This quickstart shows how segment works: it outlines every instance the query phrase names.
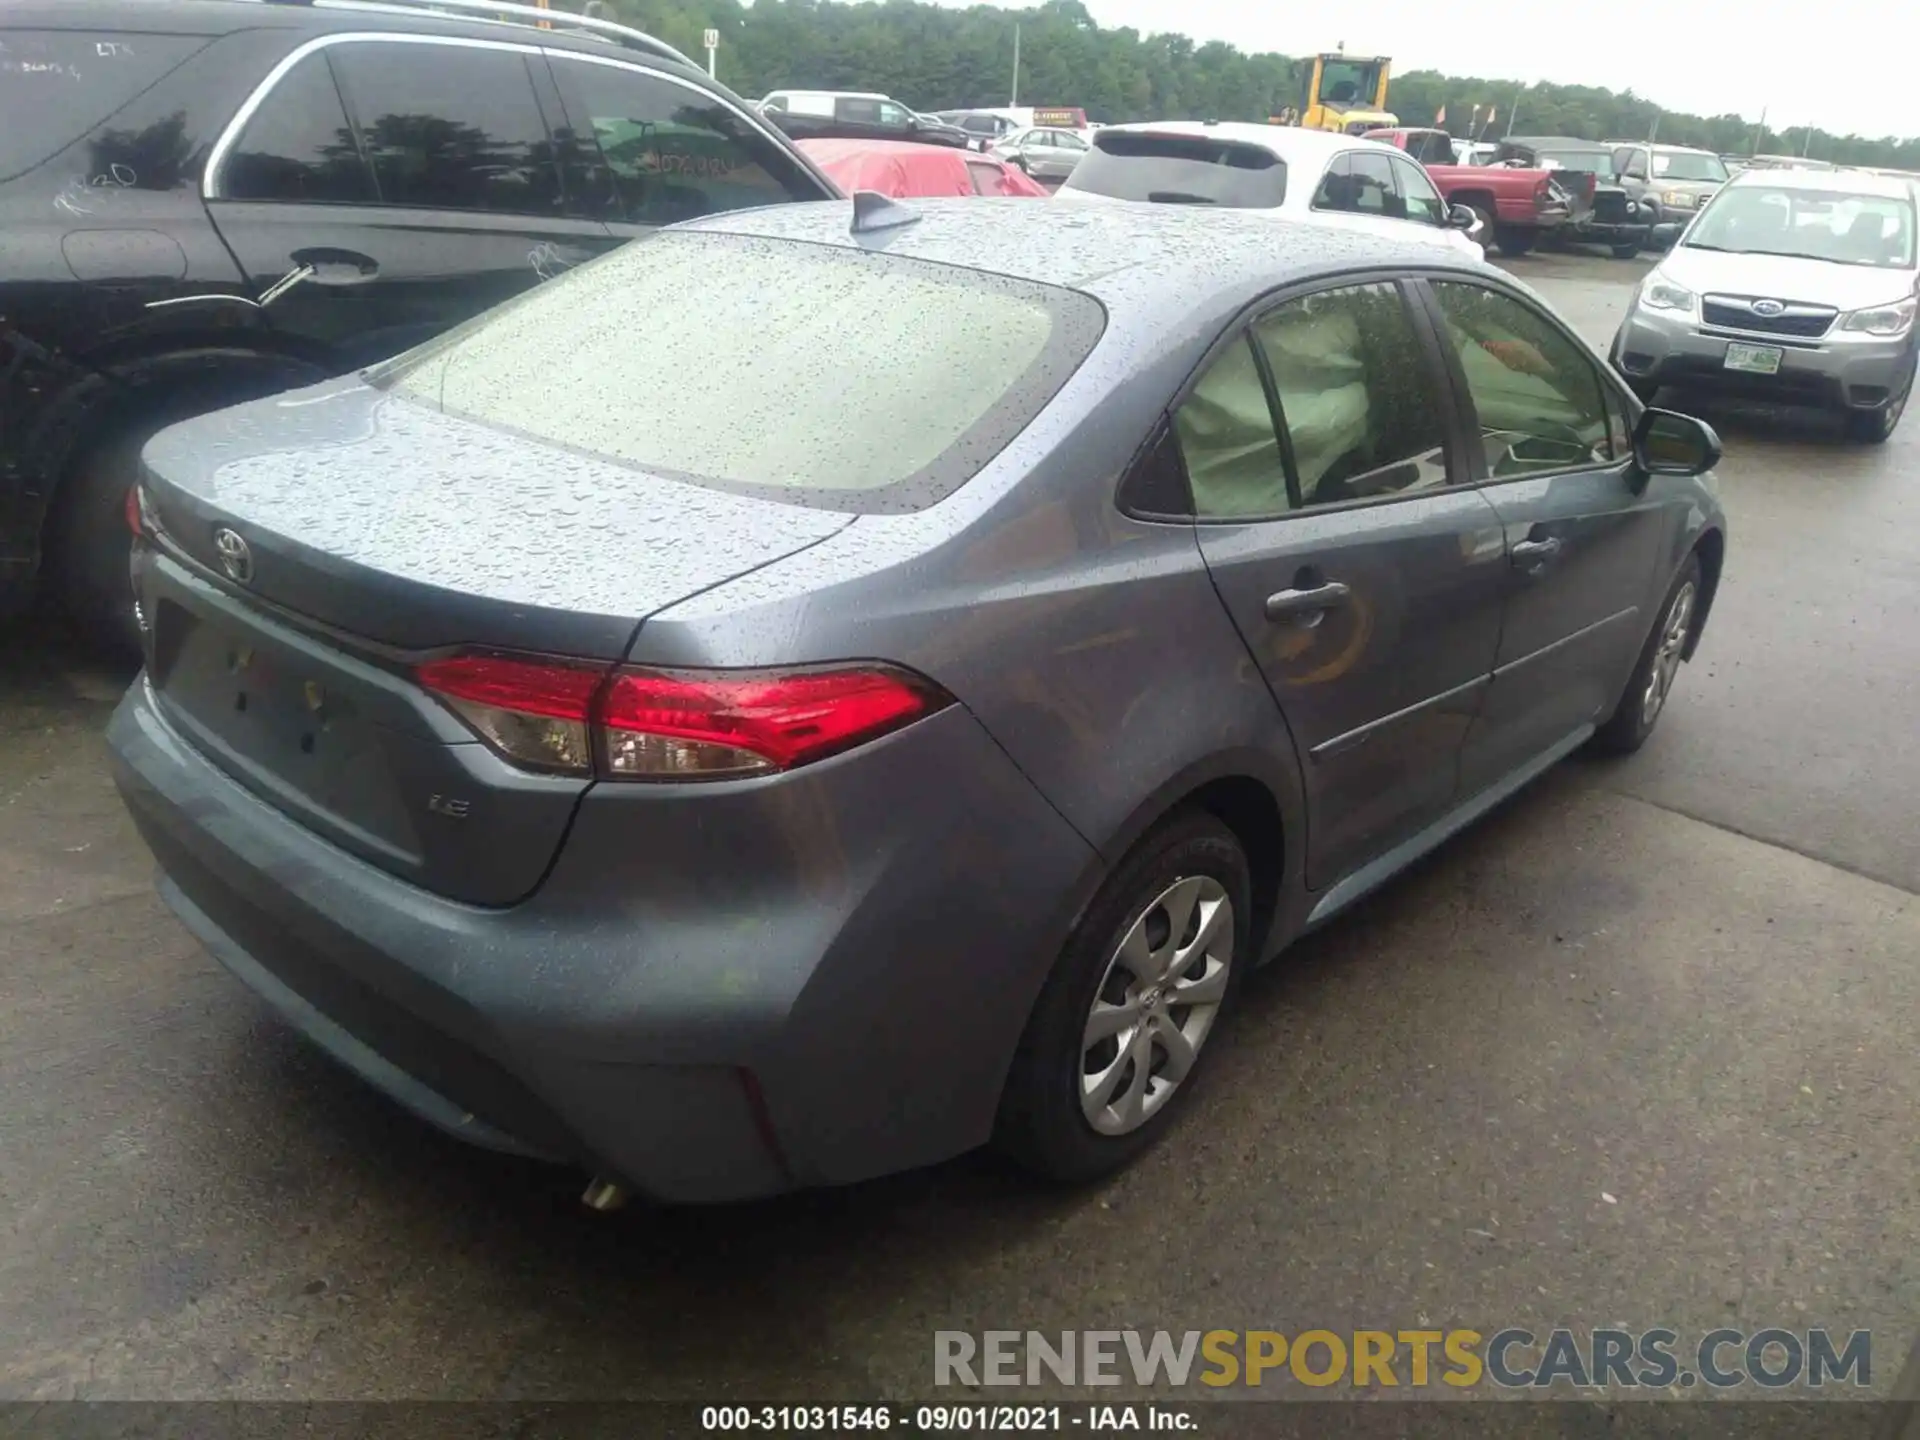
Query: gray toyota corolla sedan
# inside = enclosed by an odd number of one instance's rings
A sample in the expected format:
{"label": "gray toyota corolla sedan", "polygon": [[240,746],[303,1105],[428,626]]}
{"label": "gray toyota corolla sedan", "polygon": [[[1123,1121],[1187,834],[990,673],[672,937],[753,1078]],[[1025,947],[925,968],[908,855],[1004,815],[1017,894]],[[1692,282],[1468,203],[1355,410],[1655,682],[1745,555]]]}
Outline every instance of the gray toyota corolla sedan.
{"label": "gray toyota corolla sedan", "polygon": [[866,198],[721,216],[633,243],[375,371],[191,421],[153,440],[132,508],[147,666],[111,725],[117,777],[179,916],[221,962],[339,1060],[427,1119],[480,1143],[565,1160],[648,1197],[703,1202],[853,1180],[949,1157],[992,1139],[1045,1174],[1084,1178],[1124,1162],[1164,1128],[1247,973],[1583,743],[1631,750],[1649,735],[1710,611],[1726,545],[1707,427],[1642,405],[1534,295],[1490,267],[1394,241],[1182,207],[1054,207],[976,200],[865,210]]}

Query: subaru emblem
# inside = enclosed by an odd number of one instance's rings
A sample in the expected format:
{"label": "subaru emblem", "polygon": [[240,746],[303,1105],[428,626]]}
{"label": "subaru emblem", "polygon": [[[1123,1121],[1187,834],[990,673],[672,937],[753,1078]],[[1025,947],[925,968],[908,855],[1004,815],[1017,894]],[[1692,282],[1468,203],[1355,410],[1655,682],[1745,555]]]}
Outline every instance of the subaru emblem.
{"label": "subaru emblem", "polygon": [[249,545],[238,533],[228,527],[219,527],[214,533],[213,538],[221,569],[229,579],[239,584],[249,584],[253,575],[253,561]]}
{"label": "subaru emblem", "polygon": [[1760,299],[1752,302],[1750,308],[1754,314],[1765,317],[1775,317],[1781,315],[1786,307],[1783,302],[1773,299]]}

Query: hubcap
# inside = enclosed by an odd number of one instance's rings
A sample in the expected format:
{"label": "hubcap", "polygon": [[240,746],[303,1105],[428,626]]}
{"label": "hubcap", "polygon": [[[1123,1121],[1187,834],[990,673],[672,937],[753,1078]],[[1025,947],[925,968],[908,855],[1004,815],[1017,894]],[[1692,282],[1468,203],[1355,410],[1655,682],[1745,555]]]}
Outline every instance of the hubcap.
{"label": "hubcap", "polygon": [[1643,725],[1651,725],[1661,712],[1678,672],[1687,640],[1696,587],[1690,580],[1675,596],[1664,619],[1643,699],[1642,710]]}
{"label": "hubcap", "polygon": [[1084,1027],[1079,1076],[1081,1106],[1088,1123],[1102,1135],[1123,1135],[1140,1127],[1162,1108],[1189,1073],[1213,1025],[1225,995],[1233,961],[1234,915],[1225,887],[1208,875],[1177,879],[1136,916],[1106,965]]}

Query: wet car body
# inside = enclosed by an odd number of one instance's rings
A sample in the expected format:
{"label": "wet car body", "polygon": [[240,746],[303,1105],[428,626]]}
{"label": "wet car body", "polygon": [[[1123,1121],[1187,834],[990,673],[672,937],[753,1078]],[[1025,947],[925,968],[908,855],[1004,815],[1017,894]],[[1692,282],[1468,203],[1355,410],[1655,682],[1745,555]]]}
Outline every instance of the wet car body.
{"label": "wet car body", "polygon": [[[1662,478],[1629,497],[1620,468],[1509,489],[1517,532],[1478,488],[1309,517],[1267,555],[1261,526],[1206,527],[1168,512],[1165,407],[1260,297],[1357,277],[1439,277],[1523,297],[1511,282],[1418,245],[1159,207],[1094,207],[1063,222],[1050,206],[974,200],[917,203],[919,219],[850,234],[847,205],[782,207],[666,231],[561,281],[657,271],[670,246],[727,245],[729,271],[807,263],[884,276],[898,269],[1051,307],[1054,322],[1006,434],[984,432],[965,468],[865,494],[769,494],[612,461],[463,418],[388,382],[340,381],[179,426],[149,446],[137,580],[150,632],[149,668],[112,721],[116,779],[162,868],[165,897],[214,955],[344,1063],[425,1117],[472,1140],[592,1166],[663,1200],[719,1200],[855,1179],[946,1158],[993,1136],[1023,1030],[1067,938],[1144,836],[1195,805],[1234,826],[1257,857],[1245,932],[1255,963],[1346,906],[1591,734],[1638,651],[1647,606],[1723,525],[1708,489]],[[872,743],[781,773],[689,783],[627,784],[513,766],[418,682],[428,668],[477,646],[623,674],[759,675],[778,667],[885,663],[944,696]],[[1216,585],[1284,586],[1320,538],[1333,534],[1382,645],[1349,650],[1339,746],[1319,739],[1328,716],[1276,705],[1270,649],[1287,630],[1243,630]],[[1547,665],[1514,693],[1539,707],[1461,749],[1491,678],[1503,610],[1531,581],[1509,567],[1508,537],[1561,529],[1573,559],[1528,629]],[[1612,637],[1576,664],[1554,629]],[[1448,451],[1470,470],[1477,447],[1455,436]],[[554,288],[516,306],[567,303]]]}

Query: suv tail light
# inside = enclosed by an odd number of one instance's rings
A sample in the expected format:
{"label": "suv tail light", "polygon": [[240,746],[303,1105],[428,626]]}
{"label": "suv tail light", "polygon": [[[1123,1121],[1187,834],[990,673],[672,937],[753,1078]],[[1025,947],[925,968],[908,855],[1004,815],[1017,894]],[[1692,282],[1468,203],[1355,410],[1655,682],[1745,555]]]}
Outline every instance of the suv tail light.
{"label": "suv tail light", "polygon": [[686,780],[732,778],[785,771],[865,744],[953,703],[951,697],[930,682],[889,665],[866,664],[780,671],[668,671],[634,668],[607,670],[562,660],[470,653],[432,661],[417,668],[414,676],[507,759],[526,768],[626,780]]}

